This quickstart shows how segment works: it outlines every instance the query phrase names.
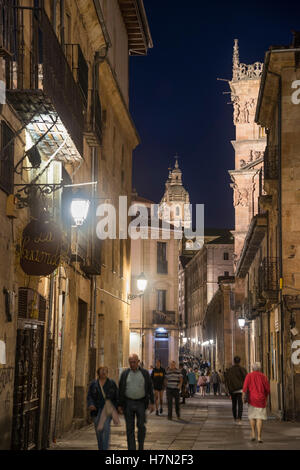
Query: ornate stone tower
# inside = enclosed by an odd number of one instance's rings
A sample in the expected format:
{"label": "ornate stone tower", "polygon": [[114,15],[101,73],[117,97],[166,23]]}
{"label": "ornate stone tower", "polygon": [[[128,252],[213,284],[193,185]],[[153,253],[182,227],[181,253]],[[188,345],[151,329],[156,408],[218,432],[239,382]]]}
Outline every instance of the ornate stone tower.
{"label": "ornate stone tower", "polygon": [[[235,38],[233,56],[233,74],[232,79],[229,83],[231,91],[231,99],[233,106],[233,117],[236,133],[235,140],[231,142],[235,151],[235,168],[229,172],[232,182],[231,186],[234,190],[233,197],[233,203],[235,211],[234,250],[234,271],[240,258],[250,223],[253,217],[258,211],[258,198],[262,191],[263,167],[263,157],[266,144],[265,131],[254,122],[263,64],[259,62],[249,65],[240,63],[239,58],[238,40]],[[237,316],[246,300],[245,279],[235,278],[235,311]],[[235,329],[234,340],[235,353],[241,357],[242,363],[246,364],[247,352],[247,337]]]}
{"label": "ornate stone tower", "polygon": [[263,156],[266,144],[266,138],[264,129],[255,124],[254,119],[260,83],[263,65],[260,61],[250,65],[240,63],[239,58],[238,40],[234,39],[233,64],[233,75],[232,79],[229,83],[231,91],[231,98],[233,106],[233,119],[236,131],[236,138],[232,142],[235,152],[235,169],[229,172],[232,182],[231,186],[234,190],[233,201],[235,212],[235,229],[234,233],[235,245],[235,265],[240,256],[251,219],[258,212],[258,199],[262,174]]}
{"label": "ornate stone tower", "polygon": [[163,197],[160,203],[160,217],[167,222],[171,223],[177,227],[190,227],[191,219],[190,212],[183,206],[190,203],[189,194],[183,186],[182,177],[182,172],[179,167],[178,161],[178,157],[175,157],[176,160],[174,169],[169,168],[169,175],[165,185],[166,189]]}

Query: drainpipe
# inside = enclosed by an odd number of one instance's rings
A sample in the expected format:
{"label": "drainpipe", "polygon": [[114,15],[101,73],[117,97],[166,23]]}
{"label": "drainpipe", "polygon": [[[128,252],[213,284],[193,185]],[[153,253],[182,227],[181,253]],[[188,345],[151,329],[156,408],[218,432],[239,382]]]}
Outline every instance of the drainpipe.
{"label": "drainpipe", "polygon": [[[62,371],[62,365],[64,345],[64,336],[66,316],[66,299],[68,295],[69,285],[69,279],[65,276],[61,276],[61,272],[62,266],[59,270],[59,306],[58,304],[59,312],[59,316],[62,320],[61,330],[60,345],[60,352],[58,368],[57,388],[56,393],[56,403],[54,424],[53,437],[53,442],[56,443],[56,438],[57,422],[59,406],[60,394],[61,379]],[[62,302],[63,298],[62,291],[62,279],[65,279],[66,283],[66,286],[64,300],[64,305],[62,308]],[[59,330],[58,332],[58,342],[59,340]],[[58,320],[58,328],[60,322]]]}
{"label": "drainpipe", "polygon": [[94,0],[94,4],[96,11],[99,23],[100,23],[103,34],[107,48],[108,48],[112,46],[108,31],[106,26],[102,10],[99,0]]}

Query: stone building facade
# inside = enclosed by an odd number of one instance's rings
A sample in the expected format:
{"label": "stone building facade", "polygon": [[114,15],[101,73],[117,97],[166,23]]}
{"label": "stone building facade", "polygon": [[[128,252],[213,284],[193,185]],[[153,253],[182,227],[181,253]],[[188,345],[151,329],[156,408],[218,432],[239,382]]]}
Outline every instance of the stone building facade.
{"label": "stone building facade", "polygon": [[207,308],[204,324],[204,328],[206,341],[212,341],[204,348],[206,349],[205,356],[210,362],[213,369],[224,372],[227,368],[231,367],[234,358],[244,345],[244,336],[239,327],[236,321],[236,317],[234,309],[234,292],[235,280],[234,276],[220,276],[218,279],[218,289],[214,295]]}
{"label": "stone building facade", "polygon": [[[177,230],[174,226],[160,220],[157,228],[150,228],[150,218],[144,239],[131,240],[131,249],[132,295],[138,294],[137,285],[137,279],[143,272],[148,282],[144,295],[139,296],[131,301],[130,316],[130,349],[132,353],[137,352],[146,369],[155,364],[155,360],[159,358],[166,369],[172,359],[178,362],[179,346],[179,335],[178,294],[178,264],[180,241],[181,228]],[[145,206],[149,211],[149,217],[151,213],[151,206],[152,202],[136,195],[132,202],[138,207]]]}
{"label": "stone building facade", "polygon": [[199,356],[199,354],[207,355],[208,351],[202,343],[213,338],[207,338],[206,332],[204,328],[204,324],[207,312],[207,308],[214,295],[218,289],[218,280],[219,276],[233,276],[233,237],[229,230],[205,230],[204,245],[185,266],[185,306],[186,328],[186,348],[193,354]]}
{"label": "stone building facade", "polygon": [[299,419],[300,415],[299,379],[300,375],[299,362],[300,346],[299,290],[298,260],[299,238],[298,208],[299,178],[299,158],[298,154],[299,140],[298,124],[299,120],[299,65],[297,52],[300,44],[299,34],[295,34],[293,44],[288,47],[271,47],[266,54],[256,113],[256,122],[267,129],[267,146],[264,157],[264,191],[259,198],[259,213],[252,220],[237,270],[239,276],[247,279],[245,310],[251,322],[251,360],[261,360],[264,371],[269,378],[271,386],[270,407],[271,411],[284,419]]}
{"label": "stone building facade", "polygon": [[[263,176],[263,157],[266,144],[266,138],[264,128],[256,124],[254,119],[257,102],[263,64],[258,62],[248,65],[240,63],[238,41],[237,38],[234,43],[233,60],[233,71],[232,80],[229,82],[233,107],[233,119],[236,134],[235,139],[232,143],[235,153],[235,168],[229,172],[232,181],[231,186],[233,190],[233,202],[235,213],[234,248],[234,259],[235,271],[239,261],[248,229],[252,219],[258,213],[258,197],[262,194]],[[236,322],[240,314],[244,303],[245,281],[236,274],[235,289],[235,300]],[[249,349],[248,341],[250,336],[245,335],[246,344],[238,352],[242,359],[243,363],[249,365]]]}
{"label": "stone building facade", "polygon": [[[111,376],[116,379],[126,360],[129,350],[129,307],[127,296],[130,289],[130,243],[126,240],[99,240],[96,235],[96,210],[100,201],[118,202],[119,195],[131,196],[132,150],[140,143],[128,107],[128,55],[145,55],[152,42],[142,2],[117,0],[109,1],[20,1],[14,13],[8,0],[0,1],[4,18],[1,28],[1,79],[6,83],[6,104],[1,105],[1,163],[0,180],[1,258],[8,261],[0,265],[1,300],[0,341],[0,373],[2,386],[0,392],[0,449],[26,449],[47,447],[50,441],[64,432],[87,422],[86,395],[88,384],[95,376],[97,366],[104,363],[109,366]],[[91,201],[88,216],[83,225],[75,227],[70,214],[70,204],[80,189],[80,197]],[[58,233],[54,258],[37,248],[29,251],[25,242],[50,248],[54,233]],[[32,238],[22,239],[22,232],[32,219],[38,230]],[[47,269],[54,266],[49,274],[40,274],[42,260]],[[132,30],[133,21],[136,28],[134,36]]]}

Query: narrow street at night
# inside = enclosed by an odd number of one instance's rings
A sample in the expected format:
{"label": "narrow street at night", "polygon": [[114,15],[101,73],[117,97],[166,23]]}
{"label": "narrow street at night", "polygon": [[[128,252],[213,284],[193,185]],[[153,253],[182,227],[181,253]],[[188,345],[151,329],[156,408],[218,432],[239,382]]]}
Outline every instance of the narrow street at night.
{"label": "narrow street at night", "polygon": [[[263,443],[251,442],[250,437],[250,427],[247,415],[247,406],[245,406],[243,419],[241,425],[235,424],[232,418],[231,407],[231,400],[225,396],[219,397],[210,396],[201,399],[198,393],[194,398],[188,399],[185,405],[181,406],[181,417],[179,421],[176,417],[171,421],[167,421],[167,404],[164,405],[164,411],[162,416],[157,416],[153,413],[148,417],[147,432],[145,443],[145,450],[168,450],[172,451],[179,450],[300,450],[300,423],[280,422],[274,417],[270,416],[264,426],[263,433]],[[52,445],[51,450],[97,450],[97,443],[93,424],[69,433],[62,439],[58,439],[56,444]],[[111,426],[111,437],[110,450],[127,450],[125,422],[121,417],[121,427]]]}
{"label": "narrow street at night", "polygon": [[[209,465],[216,467],[214,450],[250,451],[263,450],[300,450],[300,1],[209,2],[170,0],[0,0],[0,451],[30,451],[30,455],[65,456],[73,455],[62,450],[96,451],[97,464],[128,464],[131,451],[139,450],[137,461],[143,466],[143,450],[156,451],[169,458],[155,463],[204,465],[203,455],[212,455]],[[106,451],[129,451],[124,458],[105,460]],[[250,462],[220,451],[238,466]],[[184,454],[192,460],[171,460]]]}

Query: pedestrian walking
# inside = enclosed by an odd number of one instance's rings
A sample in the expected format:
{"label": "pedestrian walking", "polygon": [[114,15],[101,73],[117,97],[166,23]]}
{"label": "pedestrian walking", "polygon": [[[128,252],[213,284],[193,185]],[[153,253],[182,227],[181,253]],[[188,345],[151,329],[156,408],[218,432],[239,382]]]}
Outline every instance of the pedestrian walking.
{"label": "pedestrian walking", "polygon": [[91,383],[88,390],[87,401],[89,412],[90,410],[91,417],[94,423],[99,450],[109,450],[110,428],[112,417],[117,425],[118,422],[118,417],[116,409],[118,405],[118,389],[116,383],[112,380],[108,378],[108,369],[106,366],[98,367],[97,374],[98,378]]}
{"label": "pedestrian walking", "polygon": [[241,425],[243,409],[242,391],[245,378],[246,378],[247,372],[244,368],[240,366],[240,357],[235,355],[234,360],[234,365],[227,370],[226,377],[226,383],[230,395],[232,400],[232,410],[234,421]]}
{"label": "pedestrian walking", "polygon": [[259,443],[262,443],[262,433],[263,421],[267,419],[267,412],[266,408],[268,395],[270,394],[270,385],[266,376],[261,371],[261,363],[257,362],[252,365],[252,372],[247,375],[243,387],[243,401],[248,402],[248,417],[251,427],[251,440],[255,442],[256,436],[256,429],[257,431],[257,438]]}
{"label": "pedestrian walking", "polygon": [[224,374],[221,369],[220,369],[218,373],[219,375],[220,380],[219,385],[219,394],[222,396],[223,393],[226,394],[225,387],[225,381]]}
{"label": "pedestrian walking", "polygon": [[124,413],[126,425],[126,427],[128,450],[136,450],[135,431],[135,416],[137,417],[138,437],[138,442],[139,450],[144,450],[144,444],[146,433],[146,411],[148,408],[151,414],[154,410],[154,398],[152,382],[148,371],[140,367],[139,366],[139,359],[137,354],[131,354],[129,357],[129,363],[130,367],[122,372],[119,383],[119,412]]}
{"label": "pedestrian walking", "polygon": [[182,379],[181,393],[182,401],[180,404],[185,404],[185,400],[188,396],[187,387],[188,384],[187,371],[183,363],[180,363],[179,368],[180,366],[180,370],[182,377],[183,381]]}
{"label": "pedestrian walking", "polygon": [[190,394],[191,397],[193,397],[195,393],[196,381],[196,376],[193,370],[191,369],[190,369],[187,375],[188,375],[188,379]]}
{"label": "pedestrian walking", "polygon": [[213,370],[211,377],[211,384],[212,382],[214,395],[215,396],[216,396],[218,392],[220,395],[219,389],[220,379],[219,375],[217,371]]}
{"label": "pedestrian walking", "polygon": [[[165,376],[166,372],[164,368],[161,367],[161,362],[158,358],[156,361],[156,366],[153,370],[151,375],[154,391],[155,398],[156,412],[157,417],[158,415],[163,413],[163,394],[164,390]],[[159,401],[160,403],[160,411],[159,408]]]}
{"label": "pedestrian walking", "polygon": [[167,385],[166,392],[167,390],[168,412],[168,420],[172,420],[173,397],[175,400],[175,409],[177,418],[180,418],[179,396],[183,381],[183,377],[181,372],[178,368],[177,370],[175,361],[171,361],[169,369],[166,374],[166,381]]}
{"label": "pedestrian walking", "polygon": [[206,375],[206,393],[209,394],[210,394],[210,389],[211,375],[209,370],[207,370]]}
{"label": "pedestrian walking", "polygon": [[200,388],[198,384],[199,376],[200,378],[200,373],[198,368],[197,367],[194,371],[196,379],[196,392],[199,392],[199,388]]}
{"label": "pedestrian walking", "polygon": [[207,379],[203,372],[202,372],[199,378],[198,383],[200,390],[200,396],[204,398],[205,396],[206,385]]}

